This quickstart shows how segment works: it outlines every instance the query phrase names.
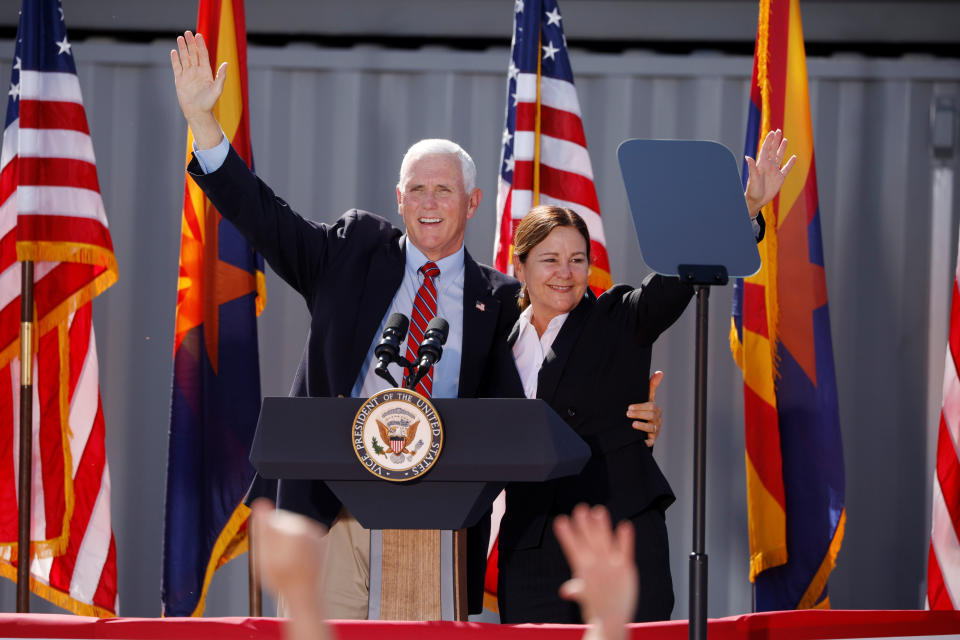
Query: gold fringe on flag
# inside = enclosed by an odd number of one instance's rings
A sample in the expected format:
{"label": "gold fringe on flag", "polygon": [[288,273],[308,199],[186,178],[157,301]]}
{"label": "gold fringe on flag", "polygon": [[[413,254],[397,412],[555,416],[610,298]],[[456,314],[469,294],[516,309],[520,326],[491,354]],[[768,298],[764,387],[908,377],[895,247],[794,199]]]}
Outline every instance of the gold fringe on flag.
{"label": "gold fringe on flag", "polygon": [[817,603],[816,600],[823,591],[830,575],[836,564],[836,560],[844,537],[846,520],[846,511],[844,507],[834,533],[833,538],[822,563],[807,589],[798,604],[797,609],[818,608],[830,608],[828,597],[824,603]]}
{"label": "gold fringe on flag", "polygon": [[[52,587],[30,576],[30,591],[61,608],[80,616],[104,618],[114,618],[117,614],[98,606],[84,603],[74,599],[70,595]],[[0,576],[4,577],[16,582],[17,578],[17,568],[11,564],[0,563]]]}
{"label": "gold fringe on flag", "polygon": [[203,615],[208,589],[214,573],[223,566],[248,550],[248,542],[247,531],[243,526],[248,520],[251,509],[241,502],[236,508],[218,537],[212,550],[206,569],[200,598],[195,609],[191,614],[192,617],[199,617]]}
{"label": "gold fringe on flag", "polygon": [[[774,381],[779,377],[778,334],[780,315],[778,295],[778,272],[777,267],[778,245],[778,228],[779,218],[776,206],[779,200],[775,199],[768,204],[762,210],[767,222],[763,244],[761,245],[762,267],[766,271],[765,300],[769,346],[771,353]],[[771,116],[770,95],[772,91],[768,74],[769,56],[769,25],[772,0],[761,0],[758,23],[757,44],[757,79],[761,94],[761,115],[760,136],[754,158],[758,156],[766,134],[771,128]]]}
{"label": "gold fringe on flag", "polygon": [[[75,507],[75,494],[73,480],[73,462],[70,441],[73,433],[69,423],[69,376],[70,372],[69,351],[69,328],[66,314],[57,326],[58,334],[59,360],[58,407],[64,477],[64,514],[60,533],[57,537],[44,540],[31,540],[30,545],[30,558],[50,558],[60,556],[66,553],[69,541],[69,528]],[[10,563],[17,556],[18,542],[0,543],[0,558]],[[35,332],[33,352],[38,354],[39,332]],[[13,345],[18,355],[19,351],[19,338]],[[57,314],[55,309],[48,317]],[[16,581],[16,569],[12,580]],[[6,366],[7,362],[0,366]]]}

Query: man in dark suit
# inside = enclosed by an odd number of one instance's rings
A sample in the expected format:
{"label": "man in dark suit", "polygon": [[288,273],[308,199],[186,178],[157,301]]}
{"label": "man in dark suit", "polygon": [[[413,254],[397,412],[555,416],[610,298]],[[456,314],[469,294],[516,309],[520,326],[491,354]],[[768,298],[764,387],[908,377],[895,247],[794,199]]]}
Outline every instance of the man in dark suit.
{"label": "man in dark suit", "polygon": [[[170,55],[179,103],[194,137],[194,157],[187,170],[222,215],[233,223],[265,258],[277,274],[304,296],[311,314],[310,330],[291,395],[330,397],[368,397],[388,386],[373,373],[377,362],[372,354],[390,314],[398,312],[409,316],[427,265],[437,265],[437,313],[451,324],[442,360],[436,365],[432,392],[435,397],[476,397],[495,341],[503,341],[518,316],[516,280],[474,261],[463,246],[466,221],[474,215],[483,195],[475,185],[476,170],[467,152],[448,140],[424,140],[412,146],[403,159],[396,198],[406,233],[372,213],[352,209],[330,226],[304,220],[252,173],[229,146],[212,111],[225,85],[225,62],[213,77],[202,36],[186,32]],[[333,618],[366,618],[368,587],[369,533],[361,528],[324,484],[319,482],[281,482],[277,497],[279,506],[303,513],[329,526],[326,607]],[[486,532],[472,530],[468,541],[469,610],[481,610],[482,579],[486,558]],[[626,415],[637,420],[648,419],[648,409],[629,408]],[[658,420],[642,423],[655,439]]]}
{"label": "man in dark suit", "polygon": [[[436,366],[432,392],[439,397],[474,397],[495,338],[502,339],[516,318],[517,281],[473,260],[463,247],[466,221],[474,215],[482,197],[474,183],[476,171],[468,154],[449,140],[424,140],[410,148],[403,161],[397,191],[398,208],[406,229],[405,234],[386,220],[368,212],[351,210],[331,225],[316,224],[297,215],[248,169],[228,144],[212,111],[226,80],[223,66],[214,78],[202,38],[188,32],[178,39],[178,51],[171,52],[178,100],[194,136],[194,157],[187,170],[218,210],[245,235],[281,278],[303,295],[311,314],[310,331],[292,393],[297,396],[369,396],[389,386],[374,374],[376,361],[372,354],[390,313],[410,314],[427,265],[436,265],[437,315],[450,321],[450,332],[441,361]],[[333,618],[366,618],[370,533],[361,528],[322,482],[282,482],[277,496],[280,506],[307,514],[330,527],[327,604]],[[471,568],[484,571],[486,539],[471,544]],[[471,610],[480,610],[482,579],[472,579]]]}

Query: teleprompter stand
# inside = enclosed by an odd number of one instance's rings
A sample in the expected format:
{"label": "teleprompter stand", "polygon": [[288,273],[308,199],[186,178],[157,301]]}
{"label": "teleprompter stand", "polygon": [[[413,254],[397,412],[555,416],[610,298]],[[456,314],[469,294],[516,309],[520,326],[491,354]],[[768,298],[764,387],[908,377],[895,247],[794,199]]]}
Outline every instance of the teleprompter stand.
{"label": "teleprompter stand", "polygon": [[[444,426],[444,443],[436,464],[419,479],[406,482],[391,482],[375,477],[362,466],[353,446],[351,424],[366,400],[359,398],[264,398],[251,453],[251,463],[264,478],[322,480],[375,539],[382,529],[382,551],[378,557],[372,543],[370,585],[370,619],[466,620],[465,545],[455,534],[477,523],[508,481],[540,482],[578,473],[591,455],[588,445],[542,400],[510,399],[435,399],[431,400]],[[391,547],[389,529],[441,530],[439,546],[429,542],[409,550]]]}
{"label": "teleprompter stand", "polygon": [[710,286],[726,285],[729,277],[743,277],[755,274],[761,265],[734,155],[725,147],[712,141],[627,140],[619,146],[618,156],[645,264],[660,274],[678,277],[694,287],[697,301],[696,308],[694,475],[693,551],[690,556],[689,640],[705,640],[707,633],[707,556],[705,550],[705,503],[708,301]]}

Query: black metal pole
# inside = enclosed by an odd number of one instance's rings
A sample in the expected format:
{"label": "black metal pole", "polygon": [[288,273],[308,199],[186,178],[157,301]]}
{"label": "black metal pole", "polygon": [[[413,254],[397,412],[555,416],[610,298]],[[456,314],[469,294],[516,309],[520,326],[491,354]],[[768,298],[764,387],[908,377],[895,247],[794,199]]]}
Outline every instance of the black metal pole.
{"label": "black metal pole", "polygon": [[697,307],[696,318],[695,410],[694,464],[694,484],[693,551],[690,555],[690,565],[689,640],[707,640],[707,556],[705,551],[706,431],[708,319],[708,308],[709,286],[696,285]]}
{"label": "black metal pole", "polygon": [[21,296],[20,360],[21,381],[20,396],[18,503],[17,606],[17,613],[29,613],[30,597],[30,552],[32,476],[32,389],[33,331],[33,299],[34,265],[32,261],[22,261]]}

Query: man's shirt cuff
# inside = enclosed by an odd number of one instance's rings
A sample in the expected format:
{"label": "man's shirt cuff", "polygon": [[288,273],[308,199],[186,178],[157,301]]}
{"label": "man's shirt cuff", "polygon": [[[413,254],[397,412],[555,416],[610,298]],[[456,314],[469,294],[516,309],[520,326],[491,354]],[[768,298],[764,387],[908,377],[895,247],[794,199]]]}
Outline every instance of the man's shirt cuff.
{"label": "man's shirt cuff", "polygon": [[220,143],[216,146],[212,148],[203,150],[197,148],[196,142],[193,143],[193,153],[199,164],[204,174],[208,174],[217,171],[223,164],[229,152],[230,144],[225,134]]}

